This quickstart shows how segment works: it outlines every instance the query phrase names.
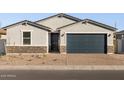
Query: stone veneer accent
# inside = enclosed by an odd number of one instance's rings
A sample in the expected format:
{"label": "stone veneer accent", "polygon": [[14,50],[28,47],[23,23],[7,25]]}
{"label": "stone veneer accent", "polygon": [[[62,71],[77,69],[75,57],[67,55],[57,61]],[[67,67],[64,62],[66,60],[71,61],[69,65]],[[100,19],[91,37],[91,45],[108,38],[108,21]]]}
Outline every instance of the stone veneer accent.
{"label": "stone veneer accent", "polygon": [[114,53],[117,53],[118,46],[117,45],[117,40],[115,40],[117,39],[113,40],[114,49]]}
{"label": "stone veneer accent", "polygon": [[107,46],[107,53],[114,53],[114,46]]}
{"label": "stone veneer accent", "polygon": [[60,53],[66,53],[66,46],[60,46]]}
{"label": "stone veneer accent", "polygon": [[47,46],[6,46],[6,52],[9,53],[47,53]]}

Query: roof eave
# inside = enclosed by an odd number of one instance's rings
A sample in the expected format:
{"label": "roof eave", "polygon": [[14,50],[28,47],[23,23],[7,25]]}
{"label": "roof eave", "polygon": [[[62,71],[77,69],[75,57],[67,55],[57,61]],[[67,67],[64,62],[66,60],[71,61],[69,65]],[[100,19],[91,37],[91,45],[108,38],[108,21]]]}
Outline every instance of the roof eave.
{"label": "roof eave", "polygon": [[38,24],[37,23],[26,20],[22,21],[9,25],[5,27],[0,28],[3,29],[7,29],[12,26],[14,25],[21,24],[25,23],[33,26],[38,27],[45,30],[50,31],[51,31],[51,28]]}
{"label": "roof eave", "polygon": [[50,18],[57,16],[62,16],[69,19],[76,21],[77,22],[82,20],[80,19],[67,14],[63,13],[59,13],[59,14],[54,15],[40,20],[35,21],[36,23],[42,21],[43,21]]}
{"label": "roof eave", "polygon": [[0,34],[2,35],[6,35],[6,30],[0,29]]}
{"label": "roof eave", "polygon": [[95,21],[90,19],[85,19],[83,20],[97,25],[105,28],[110,30],[115,31],[118,29],[116,28],[111,26],[98,22]]}
{"label": "roof eave", "polygon": [[124,30],[121,31],[117,32],[115,33],[117,34],[124,34]]}
{"label": "roof eave", "polygon": [[83,19],[85,20],[81,20],[81,21],[70,24],[59,28],[57,29],[59,30],[63,28],[65,28],[72,25],[82,22],[86,22],[91,23],[98,26],[105,28],[110,30],[115,31],[118,29],[113,27],[112,27],[105,24],[101,23],[88,19]]}

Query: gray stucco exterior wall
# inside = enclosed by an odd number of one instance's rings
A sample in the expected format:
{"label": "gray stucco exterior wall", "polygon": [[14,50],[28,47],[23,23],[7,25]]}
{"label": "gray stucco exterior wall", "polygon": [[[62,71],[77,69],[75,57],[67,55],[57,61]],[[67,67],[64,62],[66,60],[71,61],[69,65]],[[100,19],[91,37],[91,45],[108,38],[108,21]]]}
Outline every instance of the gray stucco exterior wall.
{"label": "gray stucco exterior wall", "polygon": [[89,23],[83,24],[81,23],[83,22],[79,22],[79,23],[72,25],[69,26],[64,28],[60,29],[60,49],[61,53],[66,53],[66,49],[67,39],[67,34],[70,33],[77,34],[75,33],[82,34],[89,34],[87,33],[93,34],[97,34],[95,33],[100,34],[107,34],[107,53],[114,53],[114,37],[113,39],[114,35],[114,31],[109,30],[95,25]]}
{"label": "gray stucco exterior wall", "polygon": [[42,20],[36,23],[52,28],[53,29],[52,32],[56,31],[57,28],[70,24],[76,22],[76,21],[68,19],[64,17],[60,17],[56,16],[45,20]]}
{"label": "gray stucco exterior wall", "polygon": [[[43,53],[48,53],[48,47],[49,49],[48,45],[49,39],[48,35],[48,31],[29,25],[25,25],[27,26],[23,25],[19,24],[20,25],[13,26],[7,29],[7,39],[6,48],[7,52],[6,50],[7,53],[12,53],[10,52],[15,53],[13,52],[17,53],[21,53],[21,52],[23,53],[25,51],[27,53],[33,52],[34,53],[38,52]],[[29,45],[24,45],[23,42],[23,32],[31,32],[31,44]]]}

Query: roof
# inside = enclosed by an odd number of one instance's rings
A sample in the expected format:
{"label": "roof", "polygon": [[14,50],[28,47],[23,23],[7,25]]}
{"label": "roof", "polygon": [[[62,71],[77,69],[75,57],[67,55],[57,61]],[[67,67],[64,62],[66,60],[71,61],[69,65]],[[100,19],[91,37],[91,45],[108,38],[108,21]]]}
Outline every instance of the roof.
{"label": "roof", "polygon": [[0,34],[2,35],[6,35],[6,30],[0,29]]}
{"label": "roof", "polygon": [[2,28],[2,29],[6,29],[12,26],[19,24],[26,24],[37,27],[41,29],[43,29],[47,31],[51,31],[51,28],[38,24],[37,23],[26,20],[22,21],[9,25]]}
{"label": "roof", "polygon": [[[117,28],[104,24],[90,19],[86,19],[79,21],[83,23],[84,23],[88,22],[89,23],[102,27],[113,31],[117,30]],[[75,23],[70,24],[59,28],[57,29],[61,29],[69,26],[80,22],[75,22]]]}
{"label": "roof", "polygon": [[57,16],[59,17],[63,17],[73,20],[77,22],[81,21],[82,20],[76,17],[71,16],[64,13],[61,13],[54,15],[40,20],[36,21],[37,22],[49,19],[50,18]]}
{"label": "roof", "polygon": [[115,33],[117,34],[124,34],[124,30],[121,31],[117,32]]}

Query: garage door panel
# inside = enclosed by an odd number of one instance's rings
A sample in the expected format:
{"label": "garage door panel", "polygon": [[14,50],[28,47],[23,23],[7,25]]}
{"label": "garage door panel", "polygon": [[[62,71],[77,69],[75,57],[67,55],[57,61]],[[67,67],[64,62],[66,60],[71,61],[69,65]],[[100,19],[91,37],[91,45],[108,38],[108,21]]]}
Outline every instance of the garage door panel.
{"label": "garage door panel", "polygon": [[[99,51],[97,50],[86,50],[88,49],[84,50],[76,50],[72,49],[74,50],[68,50],[68,53],[103,53],[105,52],[100,50]],[[90,51],[91,52],[89,52],[89,51]],[[96,52],[96,51],[97,51],[98,52]]]}
{"label": "garage door panel", "polygon": [[105,40],[106,36],[107,35],[99,34],[67,34],[67,52],[70,53],[103,53],[107,50],[105,49],[106,43],[106,38]]}

